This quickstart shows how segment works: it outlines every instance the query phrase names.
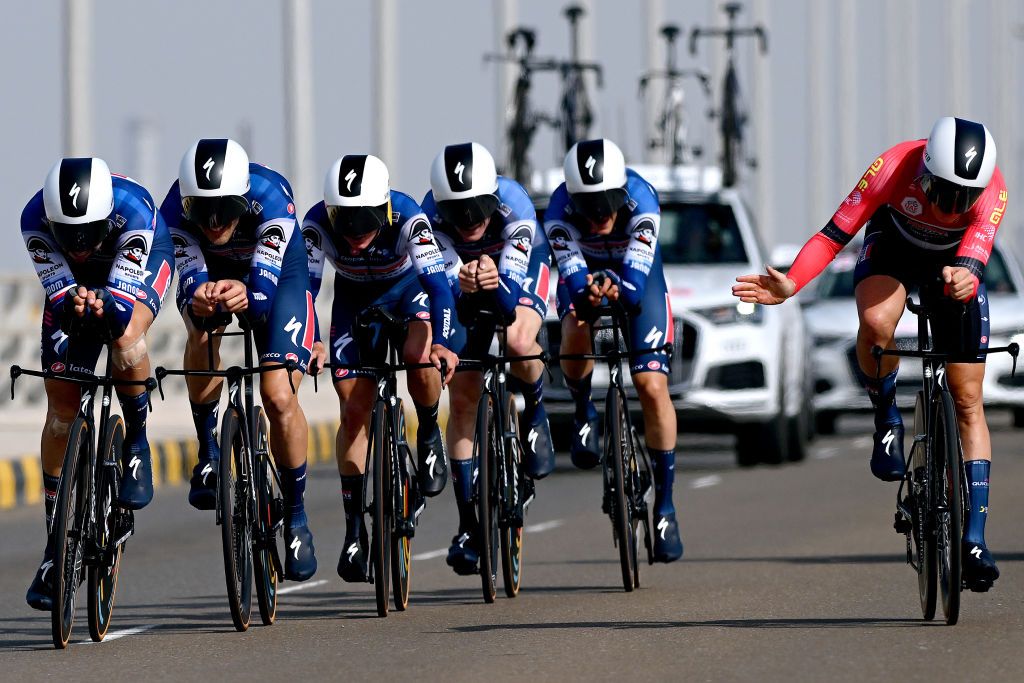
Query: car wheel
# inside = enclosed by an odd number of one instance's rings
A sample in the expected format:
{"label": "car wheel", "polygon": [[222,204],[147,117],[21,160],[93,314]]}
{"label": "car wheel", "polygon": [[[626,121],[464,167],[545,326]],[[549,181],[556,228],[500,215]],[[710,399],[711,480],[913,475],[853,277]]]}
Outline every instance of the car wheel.
{"label": "car wheel", "polygon": [[786,459],[790,462],[798,462],[802,461],[806,458],[808,447],[807,433],[808,431],[807,425],[810,419],[806,412],[802,410],[798,414],[787,419],[787,431],[788,441],[786,455]]}
{"label": "car wheel", "polygon": [[815,431],[820,435],[832,435],[836,433],[836,421],[837,417],[834,413],[824,412],[817,412],[814,417]]}
{"label": "car wheel", "polygon": [[1012,408],[1013,426],[1016,428],[1024,428],[1024,408]]}
{"label": "car wheel", "polygon": [[787,443],[787,421],[781,412],[779,415],[766,422],[740,425],[737,435],[736,453],[737,465],[741,467],[750,467],[761,463],[770,464],[781,464],[786,459]]}

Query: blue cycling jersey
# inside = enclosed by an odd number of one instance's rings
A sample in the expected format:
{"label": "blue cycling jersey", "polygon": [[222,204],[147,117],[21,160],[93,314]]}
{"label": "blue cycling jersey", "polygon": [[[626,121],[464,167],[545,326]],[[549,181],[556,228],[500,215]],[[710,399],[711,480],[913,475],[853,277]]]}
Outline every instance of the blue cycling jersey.
{"label": "blue cycling jersey", "polygon": [[249,203],[249,211],[241,217],[232,237],[224,245],[214,245],[207,240],[200,229],[184,217],[179,186],[175,180],[159,210],[170,228],[175,250],[176,267],[179,277],[179,306],[189,306],[198,286],[211,280],[236,279],[246,283],[248,291],[248,317],[255,321],[263,321],[269,316],[286,258],[299,260],[304,256],[303,249],[287,249],[296,231],[296,215],[291,186],[282,175],[262,165],[250,163],[250,189],[245,196]]}
{"label": "blue cycling jersey", "polygon": [[498,305],[504,313],[511,313],[520,302],[528,273],[533,246],[546,243],[544,233],[537,229],[536,211],[526,190],[514,180],[499,175],[497,193],[500,205],[492,216],[483,236],[475,242],[467,242],[455,227],[444,221],[438,213],[432,190],[426,194],[423,201],[423,210],[430,219],[445,259],[453,289],[456,293],[460,292],[457,282],[457,261],[467,262],[479,259],[484,253],[494,260],[499,270],[500,284],[496,292]]}
{"label": "blue cycling jersey", "polygon": [[590,223],[577,212],[564,183],[555,190],[545,213],[544,227],[558,266],[560,278],[565,281],[573,303],[578,307],[586,304],[586,277],[591,270],[609,270],[621,279],[621,294],[627,306],[637,308],[643,300],[647,280],[656,258],[660,264],[660,251],[657,241],[660,224],[660,209],[657,194],[653,187],[633,170],[627,169],[627,203],[618,212],[611,232],[603,235],[591,234]]}
{"label": "blue cycling jersey", "polygon": [[[45,291],[52,309],[56,309],[70,290],[83,286],[90,288],[105,287],[114,298],[117,321],[127,326],[131,318],[137,293],[152,273],[146,270],[153,246],[171,242],[167,227],[161,217],[149,192],[137,182],[124,176],[112,175],[114,202],[111,218],[115,228],[85,263],[77,263],[66,258],[51,235],[43,203],[42,190],[38,191],[24,208],[21,217],[21,232],[38,277]],[[162,268],[154,285],[162,293],[170,282],[171,274],[169,268]]]}
{"label": "blue cycling jersey", "polygon": [[429,296],[431,325],[434,342],[447,347],[452,333],[451,325],[454,315],[454,300],[445,272],[444,261],[429,222],[418,204],[410,196],[395,190],[390,190],[391,223],[381,229],[366,249],[354,251],[343,238],[336,236],[328,219],[324,201],[319,202],[306,213],[302,225],[302,233],[305,243],[313,294],[319,293],[325,260],[334,264],[338,277],[363,291],[370,289],[389,290],[405,286],[409,279],[418,279],[423,290]]}

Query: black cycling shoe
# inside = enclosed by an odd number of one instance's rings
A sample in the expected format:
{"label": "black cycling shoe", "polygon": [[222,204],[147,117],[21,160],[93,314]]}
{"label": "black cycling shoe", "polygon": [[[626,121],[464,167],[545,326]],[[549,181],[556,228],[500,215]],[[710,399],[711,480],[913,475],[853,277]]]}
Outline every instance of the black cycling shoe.
{"label": "black cycling shoe", "polygon": [[870,464],[872,474],[877,478],[883,481],[899,481],[905,477],[905,462],[903,444],[904,428],[902,424],[884,426],[884,431],[880,430],[875,432],[873,436],[873,447]]}
{"label": "black cycling shoe", "polygon": [[459,575],[471,575],[478,574],[479,549],[473,534],[467,532],[463,532],[453,538],[446,560],[447,564]]}
{"label": "black cycling shoe", "polygon": [[[546,410],[541,402],[535,407],[525,424],[526,429],[523,435],[523,448],[527,475],[533,479],[541,479],[547,476],[555,469],[555,454],[552,442],[551,430]],[[525,411],[523,417],[528,417]]]}
{"label": "black cycling shoe", "polygon": [[655,515],[653,555],[656,562],[669,563],[680,559],[683,554],[683,545],[679,535],[678,525],[674,513],[666,515]]}
{"label": "black cycling shoe", "polygon": [[1000,574],[992,555],[984,543],[975,543],[963,539],[962,544],[962,576],[965,586],[974,592],[986,592],[991,588]]}
{"label": "black cycling shoe", "polygon": [[363,531],[358,541],[345,541],[338,563],[337,571],[342,580],[348,583],[364,583],[368,581],[368,566],[365,549],[368,544]]}
{"label": "black cycling shoe", "polygon": [[575,467],[579,469],[592,469],[600,463],[600,452],[599,435],[600,421],[595,410],[586,421],[574,420],[574,433],[570,451],[571,459]]}
{"label": "black cycling shoe", "polygon": [[436,496],[443,491],[447,482],[448,474],[447,456],[440,427],[435,423],[428,438],[422,438],[420,433],[417,434],[418,474],[422,494],[428,497]]}
{"label": "black cycling shoe", "polygon": [[130,510],[138,510],[143,508],[151,502],[154,493],[152,466],[148,443],[144,443],[142,447],[137,449],[125,447],[125,451],[122,456],[122,476],[118,498],[118,503],[123,507]]}
{"label": "black cycling shoe", "polygon": [[42,611],[52,611],[53,584],[54,566],[52,556],[48,553],[44,553],[44,558],[34,577],[26,595],[26,603],[34,609]]}
{"label": "black cycling shoe", "polygon": [[219,461],[200,461],[194,468],[190,483],[190,489],[188,497],[189,504],[199,510],[212,510],[216,508],[217,492],[217,483],[219,467]]}
{"label": "black cycling shoe", "polygon": [[302,582],[314,576],[317,566],[312,534],[305,524],[291,528],[285,528],[286,557],[285,562],[285,579]]}

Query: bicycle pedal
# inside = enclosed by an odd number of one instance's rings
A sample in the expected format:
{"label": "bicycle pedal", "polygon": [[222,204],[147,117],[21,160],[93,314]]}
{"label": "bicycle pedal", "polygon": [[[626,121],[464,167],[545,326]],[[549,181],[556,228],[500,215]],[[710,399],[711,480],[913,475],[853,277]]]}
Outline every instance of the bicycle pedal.
{"label": "bicycle pedal", "polygon": [[987,593],[994,585],[992,581],[984,580],[978,580],[970,583],[965,582],[967,581],[962,582],[962,590],[968,589],[972,592],[979,593]]}

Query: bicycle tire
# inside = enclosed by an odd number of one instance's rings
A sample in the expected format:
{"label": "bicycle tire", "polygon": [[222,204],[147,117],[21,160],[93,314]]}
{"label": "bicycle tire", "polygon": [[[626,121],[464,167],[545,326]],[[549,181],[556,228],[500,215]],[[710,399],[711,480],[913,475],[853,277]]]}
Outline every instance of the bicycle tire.
{"label": "bicycle tire", "polygon": [[265,412],[261,406],[255,406],[252,433],[254,437],[255,484],[257,488],[257,514],[254,522],[257,535],[252,547],[257,602],[262,624],[271,625],[276,621],[280,558],[274,558],[277,553],[277,536],[276,501],[281,495],[273,470],[275,466],[269,449],[269,428]]}
{"label": "bicycle tire", "polygon": [[[398,431],[394,438],[398,469],[391,474],[395,492],[393,504],[395,519],[400,515],[407,520],[411,512],[411,454],[408,445],[404,443],[405,427],[404,406],[400,399],[396,404]],[[403,533],[392,533],[391,544],[391,576],[394,608],[398,611],[406,610],[409,599],[411,579],[411,537]]]}
{"label": "bicycle tire", "polygon": [[947,625],[956,625],[959,616],[962,575],[961,549],[963,514],[962,479],[963,470],[961,450],[954,403],[948,390],[942,390],[936,406],[935,443],[940,446],[941,454],[937,452],[933,462],[935,467],[934,508],[936,515],[936,552],[943,613]]}
{"label": "bicycle tire", "polygon": [[635,537],[631,523],[625,484],[624,455],[623,447],[625,436],[622,431],[622,415],[624,408],[621,394],[612,386],[607,402],[608,426],[606,433],[606,467],[610,471],[607,483],[610,487],[611,513],[614,534],[618,548],[623,585],[626,592],[631,592],[635,587]]}
{"label": "bicycle tire", "polygon": [[[501,509],[515,509],[522,502],[524,494],[524,475],[520,428],[516,404],[513,396],[508,396],[506,433],[510,434],[505,440],[505,451],[504,480],[500,489],[503,493],[501,503]],[[521,586],[524,531],[521,519],[518,524],[510,523],[502,526],[500,530],[500,543],[503,584],[506,597],[513,598],[517,596]]]}
{"label": "bicycle tire", "polygon": [[380,400],[373,410],[371,440],[370,444],[373,490],[373,499],[371,507],[371,555],[378,617],[387,617],[389,608],[389,572],[391,528],[389,509],[390,500],[389,459],[385,457],[385,449],[391,446],[385,442],[388,431],[386,427],[386,407]]}
{"label": "bicycle tire", "polygon": [[56,649],[66,649],[71,634],[75,613],[75,597],[80,581],[83,558],[83,545],[88,499],[88,465],[91,446],[89,428],[84,418],[78,417],[70,429],[58,490],[53,522],[55,551],[54,558],[55,573],[51,617],[52,640]]}
{"label": "bicycle tire", "polygon": [[112,415],[107,420],[96,469],[96,546],[106,554],[110,554],[112,561],[108,564],[95,564],[88,568],[88,619],[91,639],[95,642],[101,642],[107,633],[114,604],[119,567],[123,548],[122,543],[114,546],[117,516],[114,506],[119,491],[120,475],[120,458],[125,435],[125,424],[120,416]]}
{"label": "bicycle tire", "polygon": [[925,437],[924,441],[918,441],[916,435],[911,458],[912,468],[910,485],[913,492],[912,523],[920,603],[923,618],[928,621],[934,619],[937,603],[937,572],[934,536],[931,527],[929,510],[931,499],[932,474],[931,461],[931,435],[926,434],[925,425],[926,411],[930,409],[924,402],[924,393],[919,391],[915,408],[915,420],[914,433]]}
{"label": "bicycle tire", "polygon": [[242,418],[237,409],[229,405],[223,416],[221,427],[221,454],[218,483],[219,491],[219,507],[227,596],[233,624],[238,631],[246,631],[250,625],[253,564],[251,530],[249,515],[249,497],[244,484],[250,475],[245,470],[245,440],[242,434]]}
{"label": "bicycle tire", "polygon": [[498,536],[497,499],[495,492],[493,465],[494,435],[494,410],[493,397],[485,391],[478,407],[475,452],[476,463],[479,473],[477,479],[477,510],[479,529],[479,571],[484,602],[493,603],[496,596],[496,573]]}

